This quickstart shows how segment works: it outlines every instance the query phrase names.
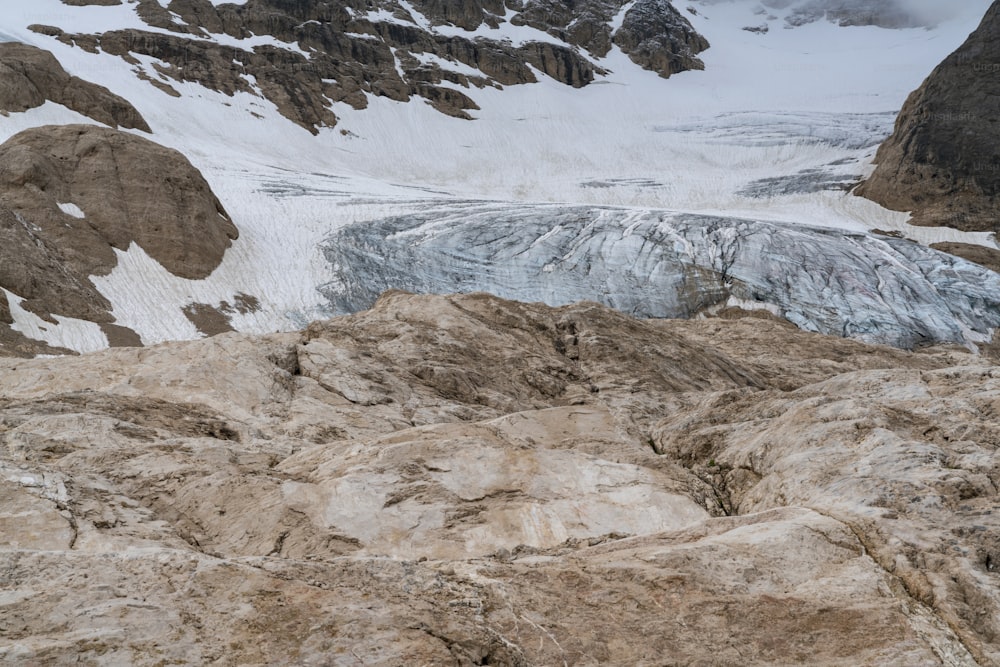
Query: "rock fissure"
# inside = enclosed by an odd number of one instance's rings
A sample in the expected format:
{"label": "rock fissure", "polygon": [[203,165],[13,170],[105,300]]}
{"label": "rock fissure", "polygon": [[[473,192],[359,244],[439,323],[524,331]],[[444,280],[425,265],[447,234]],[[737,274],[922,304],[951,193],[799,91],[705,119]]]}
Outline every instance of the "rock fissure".
{"label": "rock fissure", "polygon": [[[918,586],[913,579],[922,575],[916,570],[903,574],[899,573],[898,561],[887,561],[884,551],[857,523],[838,516],[834,513],[811,507],[810,509],[830,518],[848,528],[858,541],[863,553],[874,561],[889,579],[897,584],[892,589],[903,593],[910,602],[922,608],[941,625],[947,627],[976,665],[990,664],[990,660],[963,639],[963,629],[955,626],[951,619],[941,614],[935,604],[935,600],[926,583]],[[944,664],[956,664],[945,655],[936,650],[939,658]]]}

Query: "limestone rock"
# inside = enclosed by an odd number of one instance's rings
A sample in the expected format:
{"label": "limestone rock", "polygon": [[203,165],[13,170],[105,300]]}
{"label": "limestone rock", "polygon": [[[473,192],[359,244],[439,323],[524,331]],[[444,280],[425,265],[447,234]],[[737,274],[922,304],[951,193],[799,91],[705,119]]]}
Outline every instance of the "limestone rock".
{"label": "limestone rock", "polygon": [[998,394],[998,369],[977,365],[932,371],[883,370],[848,373],[786,393],[739,395],[730,392],[702,397],[683,406],[675,416],[661,422],[653,435],[657,450],[671,458],[684,460],[714,484],[724,511],[740,515],[781,504],[822,507],[827,514],[847,522],[876,562],[895,574],[913,598],[938,609],[941,617],[957,631],[980,664],[995,664],[1000,657],[995,641],[1000,600],[995,590],[996,570],[998,485],[995,407]]}
{"label": "limestone rock", "polygon": [[571,4],[557,0],[530,0],[523,4],[522,10],[512,17],[511,23],[515,25],[528,25],[547,32],[571,44],[579,46],[595,56],[603,57],[610,51],[612,34],[611,21],[621,8],[622,4],[619,0],[592,0],[588,2]]}
{"label": "limestone rock", "polygon": [[89,660],[135,664],[230,662],[242,664],[662,664],[664,659],[703,664],[991,664],[997,660],[997,482],[995,398],[1000,371],[988,360],[949,348],[912,353],[806,333],[771,320],[636,321],[592,303],[555,308],[482,296],[422,297],[396,292],[384,296],[373,310],[312,325],[308,331],[259,338],[231,333],[199,341],[60,358],[0,361],[0,511],[4,638],[0,660],[21,663]]}
{"label": "limestone rock", "polygon": [[181,154],[131,134],[96,126],[44,126],[22,132],[0,146],[0,272],[0,286],[21,297],[24,308],[46,319],[57,314],[111,325],[113,321],[109,304],[90,282],[89,276],[108,274],[116,264],[115,249],[126,250],[134,241],[172,273],[189,278],[204,278],[218,265],[237,231],[203,177]]}
{"label": "limestone rock", "polygon": [[1000,3],[994,2],[981,23],[962,46],[942,62],[907,100],[898,118],[893,135],[881,145],[875,158],[877,166],[871,177],[855,192],[893,210],[912,211],[914,224],[949,226],[963,230],[998,231],[996,211],[1000,202],[1000,149],[995,128],[1000,116],[996,101],[1000,94]]}
{"label": "limestone rock", "polygon": [[39,106],[49,99],[102,123],[114,127],[135,128],[149,133],[149,127],[136,109],[126,100],[112,93],[106,88],[68,74],[50,52],[22,43],[6,42],[0,44],[0,112],[18,112]]}

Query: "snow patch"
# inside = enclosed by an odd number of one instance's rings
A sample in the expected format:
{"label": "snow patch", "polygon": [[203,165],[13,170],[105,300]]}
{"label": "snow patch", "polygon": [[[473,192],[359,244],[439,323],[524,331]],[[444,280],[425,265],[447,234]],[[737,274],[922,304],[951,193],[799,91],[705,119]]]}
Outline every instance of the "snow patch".
{"label": "snow patch", "polygon": [[61,211],[76,218],[81,219],[86,217],[84,212],[76,205],[72,203],[57,203]]}

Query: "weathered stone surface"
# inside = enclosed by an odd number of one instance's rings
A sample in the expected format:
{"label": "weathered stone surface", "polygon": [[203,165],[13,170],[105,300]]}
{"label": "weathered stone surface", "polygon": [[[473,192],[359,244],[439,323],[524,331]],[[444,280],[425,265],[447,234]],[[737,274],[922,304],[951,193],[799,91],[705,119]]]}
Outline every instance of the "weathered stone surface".
{"label": "weathered stone surface", "polygon": [[134,128],[149,132],[149,127],[136,109],[126,100],[112,93],[108,89],[67,74],[51,53],[23,43],[7,42],[0,44],[0,112],[19,112],[42,105],[48,99],[112,127]]}
{"label": "weathered stone surface", "polygon": [[[14,136],[0,148],[0,285],[22,298],[24,308],[46,319],[57,314],[111,325],[110,305],[90,281],[90,276],[108,274],[117,262],[114,250],[126,250],[133,241],[175,275],[203,279],[218,265],[237,231],[203,177],[180,153],[134,135],[96,126],[73,125],[37,127]],[[66,204],[76,208],[66,213]]]}
{"label": "weathered stone surface", "polygon": [[515,25],[528,25],[547,32],[564,41],[581,47],[595,56],[602,57],[611,50],[612,29],[610,22],[624,4],[617,0],[593,0],[581,3],[569,3],[558,0],[530,0],[523,5],[523,9],[511,18],[511,23]]}
{"label": "weathered stone surface", "polygon": [[986,359],[944,348],[917,354],[805,333],[771,320],[635,321],[593,303],[557,308],[508,302],[484,295],[420,297],[396,292],[385,296],[372,311],[315,324],[308,331],[255,338],[239,334],[61,359],[0,360],[0,488],[4,542],[0,546],[4,661],[28,663],[89,659],[133,664],[230,662],[241,664],[664,664],[992,664],[997,658],[997,441],[994,399],[1000,374]]}
{"label": "weathered stone surface", "polygon": [[880,147],[875,158],[877,166],[871,177],[855,191],[893,210],[912,211],[914,224],[949,226],[964,230],[999,231],[997,211],[1000,205],[1000,143],[996,130],[1000,109],[996,102],[1000,94],[1000,5],[994,1],[978,28],[961,47],[942,62],[907,100],[897,120],[894,132]]}
{"label": "weathered stone surface", "polygon": [[781,504],[822,507],[825,513],[848,523],[874,560],[896,576],[912,597],[934,608],[982,664],[995,664],[1000,657],[998,644],[996,571],[998,491],[997,439],[1000,434],[994,414],[1000,383],[997,368],[977,366],[930,371],[868,371],[841,375],[789,393],[748,395],[729,392],[704,397],[679,405],[675,416],[664,420],[654,431],[655,448],[670,458],[684,460],[714,483],[726,513],[744,514]]}

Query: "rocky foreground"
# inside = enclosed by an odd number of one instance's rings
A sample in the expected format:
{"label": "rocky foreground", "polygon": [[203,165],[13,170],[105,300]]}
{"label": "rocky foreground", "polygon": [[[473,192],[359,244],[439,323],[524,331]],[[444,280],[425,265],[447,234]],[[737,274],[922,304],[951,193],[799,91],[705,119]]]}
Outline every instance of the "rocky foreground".
{"label": "rocky foreground", "polygon": [[559,308],[503,301],[486,295],[427,297],[392,292],[371,310],[263,338],[239,334],[75,357],[0,360],[0,662],[25,664],[578,665],[766,664],[869,665],[1000,665],[1000,453],[1000,369],[987,358],[949,347],[910,353],[802,332],[778,320],[762,318],[637,321],[590,302]]}

